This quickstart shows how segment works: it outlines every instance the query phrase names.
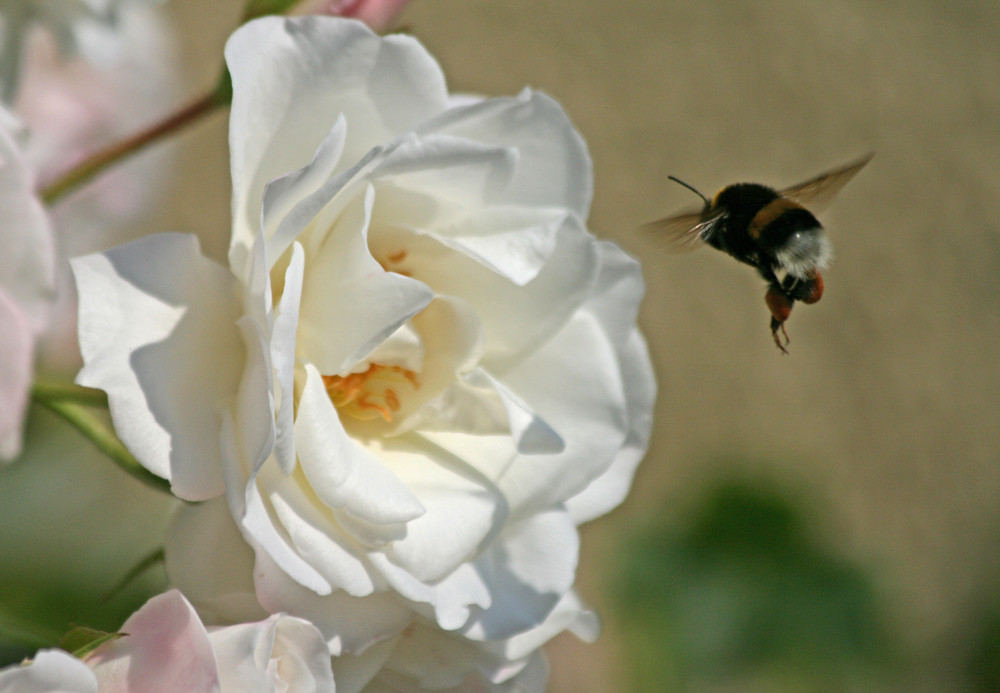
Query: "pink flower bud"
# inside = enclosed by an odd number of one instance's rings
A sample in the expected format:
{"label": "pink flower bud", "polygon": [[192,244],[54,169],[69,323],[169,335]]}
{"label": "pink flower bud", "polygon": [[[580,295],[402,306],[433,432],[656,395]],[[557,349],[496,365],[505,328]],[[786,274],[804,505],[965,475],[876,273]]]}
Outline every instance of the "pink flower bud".
{"label": "pink flower bud", "polygon": [[298,8],[298,14],[321,14],[359,19],[377,32],[388,30],[410,0],[305,0]]}

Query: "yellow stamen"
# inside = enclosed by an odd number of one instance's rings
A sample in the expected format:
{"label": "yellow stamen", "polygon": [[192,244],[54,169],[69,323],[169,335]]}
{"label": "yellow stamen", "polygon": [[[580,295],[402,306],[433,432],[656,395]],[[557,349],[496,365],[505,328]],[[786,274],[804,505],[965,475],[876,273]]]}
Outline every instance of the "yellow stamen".
{"label": "yellow stamen", "polygon": [[378,364],[371,364],[367,370],[361,373],[350,373],[345,376],[323,376],[324,384],[333,404],[343,413],[362,420],[370,420],[380,416],[387,422],[391,422],[393,415],[401,409],[401,402],[397,391],[400,387],[419,388],[419,382],[415,373],[408,369],[398,366],[385,366]]}

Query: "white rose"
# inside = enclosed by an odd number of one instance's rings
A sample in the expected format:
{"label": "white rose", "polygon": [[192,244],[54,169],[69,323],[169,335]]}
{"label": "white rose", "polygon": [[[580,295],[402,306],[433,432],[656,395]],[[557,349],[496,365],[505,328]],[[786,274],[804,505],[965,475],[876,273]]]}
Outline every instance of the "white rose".
{"label": "white rose", "polygon": [[6,110],[0,109],[0,373],[0,460],[10,460],[20,453],[22,428],[33,374],[34,352],[37,338],[47,326],[55,288],[55,248],[49,220],[34,190],[34,179],[12,135],[18,125]]}
{"label": "white rose", "polygon": [[[24,142],[24,156],[40,181],[53,181],[87,156],[134,133],[138,123],[155,121],[174,106],[179,95],[175,37],[160,8],[131,5],[120,16],[120,54],[112,68],[100,69],[83,60],[67,60],[59,54],[53,38],[44,32],[33,32],[24,49],[23,80],[12,108],[31,135]],[[36,351],[38,371],[60,381],[79,369],[76,292],[67,258],[104,249],[147,233],[148,217],[161,204],[172,156],[170,149],[158,148],[108,170],[48,210],[55,230],[60,258],[56,270],[57,295],[47,332],[40,337]]]}
{"label": "white rose", "polygon": [[[400,634],[416,617],[476,642],[505,641],[543,625],[574,584],[579,525],[620,503],[648,441],[655,385],[645,344],[634,323],[643,286],[637,262],[588,233],[584,224],[591,196],[591,164],[583,142],[555,101],[536,93],[451,106],[439,67],[414,39],[398,36],[379,38],[358,22],[331,18],[263,19],[249,23],[232,35],[226,52],[234,87],[230,134],[234,221],[228,271],[201,256],[193,236],[160,235],[73,262],[81,297],[80,336],[85,365],[78,382],[107,390],[117,431],[139,460],[188,500],[206,500],[225,492],[232,515],[256,555],[253,590],[264,609],[306,615],[321,628],[334,652],[355,652]],[[204,564],[190,567],[210,582],[214,572]],[[206,564],[229,549],[199,554]]]}

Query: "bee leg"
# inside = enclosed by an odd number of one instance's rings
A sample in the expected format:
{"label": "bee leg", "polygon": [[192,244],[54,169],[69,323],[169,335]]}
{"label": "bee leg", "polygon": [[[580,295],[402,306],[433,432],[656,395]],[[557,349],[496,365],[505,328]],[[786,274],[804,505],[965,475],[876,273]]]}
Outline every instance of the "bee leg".
{"label": "bee leg", "polygon": [[805,298],[801,299],[804,303],[811,304],[819,301],[822,296],[824,289],[824,284],[822,276],[819,272],[814,270],[810,275],[808,281],[809,290],[808,294]]}
{"label": "bee leg", "polygon": [[[783,323],[772,317],[771,322],[771,326],[772,336],[778,348],[785,354],[789,353],[786,347],[790,341],[785,327]],[[783,345],[778,333],[779,327],[784,338],[784,343]]]}
{"label": "bee leg", "polygon": [[[786,347],[790,341],[784,324],[790,315],[795,300],[785,294],[780,285],[771,283],[765,296],[765,301],[772,315],[770,326],[775,343],[783,353],[788,354]],[[778,334],[779,328],[784,338],[784,345]]]}

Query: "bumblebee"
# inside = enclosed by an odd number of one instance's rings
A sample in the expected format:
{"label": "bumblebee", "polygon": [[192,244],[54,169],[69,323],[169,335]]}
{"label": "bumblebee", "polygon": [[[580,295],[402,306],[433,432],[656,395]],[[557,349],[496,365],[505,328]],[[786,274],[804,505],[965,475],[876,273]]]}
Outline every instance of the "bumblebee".
{"label": "bumblebee", "polygon": [[856,161],[821,174],[800,184],[780,190],[756,183],[738,183],[725,187],[710,200],[692,186],[672,176],[668,178],[687,188],[702,198],[704,206],[645,224],[645,228],[668,237],[672,250],[684,252],[708,244],[755,268],[768,284],[765,301],[771,314],[770,327],[776,346],[786,355],[789,339],[785,325],[795,302],[815,303],[822,297],[824,286],[821,271],[826,268],[832,257],[832,248],[822,226],[805,204],[817,211],[825,207],[842,187],[870,161],[875,153],[870,153]]}

